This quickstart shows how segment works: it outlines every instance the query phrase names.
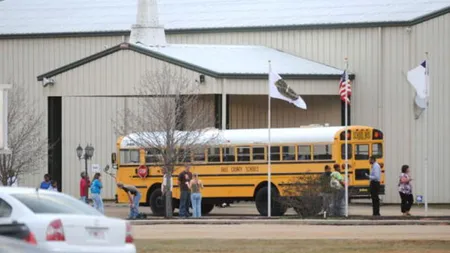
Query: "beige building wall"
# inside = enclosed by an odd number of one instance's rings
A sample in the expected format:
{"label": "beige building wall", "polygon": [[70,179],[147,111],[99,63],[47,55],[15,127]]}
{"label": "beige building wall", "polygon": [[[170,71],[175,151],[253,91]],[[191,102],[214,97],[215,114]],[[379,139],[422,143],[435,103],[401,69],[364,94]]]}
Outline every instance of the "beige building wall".
{"label": "beige building wall", "polygon": [[[407,27],[318,29],[270,31],[215,32],[201,33],[168,34],[168,42],[175,43],[231,44],[254,44],[272,47],[300,56],[337,67],[344,68],[344,58],[349,57],[349,70],[357,75],[353,87],[352,110],[352,123],[370,125],[383,129],[386,137],[387,195],[384,201],[391,202],[398,201],[396,182],[400,166],[405,163],[411,164],[416,179],[414,191],[419,194],[424,192],[422,165],[426,142],[429,150],[429,185],[428,190],[431,202],[450,202],[449,185],[450,171],[446,168],[450,162],[447,144],[450,138],[446,133],[450,126],[448,116],[450,105],[447,96],[449,75],[450,55],[450,13],[414,26],[408,31]],[[95,37],[0,39],[0,83],[13,82],[27,87],[29,99],[46,114],[47,108],[46,96],[50,95],[36,80],[36,76],[43,73],[105,49],[126,40],[121,36],[111,36]],[[428,122],[428,143],[423,137],[423,119],[413,120],[413,99],[414,93],[404,77],[405,72],[420,63],[424,56],[425,50],[429,52],[431,83],[431,95]],[[101,73],[105,77],[98,77],[103,84],[102,88],[108,93],[109,74],[100,68],[87,70],[82,75],[70,78],[68,71],[66,80],[77,80],[67,87],[68,91],[60,90],[61,94],[65,94],[69,91],[81,97],[80,91],[90,83],[82,77],[92,72]],[[77,117],[92,117],[87,114],[92,108],[80,110],[64,98],[63,105]],[[23,179],[24,184],[34,186],[39,184],[46,167],[36,174]],[[62,157],[70,157],[69,148],[73,149],[72,144],[87,141],[71,135],[67,139],[73,139]],[[66,168],[63,175],[65,181],[73,175],[66,173]],[[128,66],[117,66],[116,71],[120,71]],[[87,87],[87,91],[98,93],[94,88]],[[47,135],[46,125],[42,130],[43,136]],[[77,166],[78,161],[63,166]],[[97,106],[112,106],[106,102]],[[106,147],[110,144],[98,144]]]}
{"label": "beige building wall", "polygon": [[[310,96],[302,96],[308,106],[308,110],[303,110],[295,107],[295,106],[278,99],[272,99],[271,104],[271,126],[274,128],[289,127],[299,127],[303,125],[318,124],[324,124],[328,123],[332,126],[341,125],[341,105],[339,96]],[[231,95],[229,100],[230,104],[229,109],[229,126],[231,129],[238,128],[267,128],[268,124],[268,115],[267,96],[239,95]]]}
{"label": "beige building wall", "polygon": [[[256,31],[187,33],[170,35],[168,40],[172,43],[264,45],[336,67],[344,68],[344,58],[348,57],[350,71],[356,74],[356,79],[353,85],[352,110],[352,124],[372,125],[385,131],[386,143],[385,149],[386,155],[387,189],[386,202],[398,202],[397,181],[401,164],[410,164],[415,177],[414,190],[416,194],[425,194],[424,183],[423,161],[425,157],[425,147],[428,146],[428,185],[429,201],[441,203],[450,202],[450,195],[446,194],[450,189],[450,171],[446,168],[450,161],[450,156],[446,155],[449,151],[447,144],[450,140],[450,135],[446,133],[450,127],[449,113],[450,109],[448,85],[450,60],[450,13],[408,28],[404,27],[346,28],[332,29],[297,29],[277,31]],[[405,77],[406,72],[419,64],[425,57],[425,51],[429,52],[431,82],[430,107],[428,111],[428,132],[425,139],[423,132],[424,118],[415,121],[413,110],[414,92]]]}
{"label": "beige building wall", "polygon": [[[42,138],[47,138],[47,103],[46,90],[42,88],[41,84],[36,81],[36,77],[40,74],[59,67],[103,50],[108,47],[118,44],[126,39],[122,36],[82,37],[77,37],[58,38],[36,38],[10,39],[0,38],[0,83],[13,83],[19,86],[24,87],[27,92],[27,100],[42,112],[44,125],[42,129]],[[43,176],[47,170],[47,166],[44,166],[35,173],[19,179],[22,185],[31,186],[36,187],[42,180]],[[71,178],[71,174],[64,174],[63,177]],[[85,113],[74,108],[77,113],[81,114]],[[83,142],[86,140],[80,139],[75,142]],[[75,166],[78,162],[71,165],[69,169]],[[74,192],[69,193],[77,195],[80,193]],[[73,136],[67,136],[67,138],[73,138]],[[76,178],[78,180],[79,174]]]}

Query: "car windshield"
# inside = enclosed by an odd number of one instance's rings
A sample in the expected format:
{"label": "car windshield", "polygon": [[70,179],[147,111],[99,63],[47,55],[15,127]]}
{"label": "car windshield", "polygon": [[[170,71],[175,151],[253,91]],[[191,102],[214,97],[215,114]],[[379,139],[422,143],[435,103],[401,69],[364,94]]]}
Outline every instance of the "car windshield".
{"label": "car windshield", "polygon": [[77,214],[98,216],[103,215],[95,209],[81,201],[63,194],[50,194],[46,193],[42,192],[30,193],[24,193],[10,194],[15,198],[25,205],[33,212],[37,214]]}

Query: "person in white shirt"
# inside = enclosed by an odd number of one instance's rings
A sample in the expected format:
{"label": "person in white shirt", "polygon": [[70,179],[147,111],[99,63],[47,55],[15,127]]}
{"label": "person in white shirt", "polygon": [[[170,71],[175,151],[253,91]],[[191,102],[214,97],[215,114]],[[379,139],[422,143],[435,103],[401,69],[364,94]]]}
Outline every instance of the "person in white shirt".
{"label": "person in white shirt", "polygon": [[[167,177],[166,175],[168,174],[164,174],[163,179],[161,186],[161,191],[164,195],[164,189],[167,185]],[[170,191],[173,191],[173,178],[171,178]]]}

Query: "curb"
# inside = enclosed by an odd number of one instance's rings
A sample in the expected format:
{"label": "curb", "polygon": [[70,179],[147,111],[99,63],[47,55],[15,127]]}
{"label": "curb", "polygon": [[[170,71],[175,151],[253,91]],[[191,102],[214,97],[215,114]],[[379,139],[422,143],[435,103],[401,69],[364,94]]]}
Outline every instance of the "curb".
{"label": "curb", "polygon": [[137,220],[131,221],[131,225],[135,226],[152,225],[251,225],[255,224],[260,225],[315,225],[338,226],[389,226],[412,225],[425,225],[446,226],[450,225],[450,220],[273,220],[267,219],[251,220],[207,219],[209,220],[179,219],[166,220],[162,219],[160,220]]}

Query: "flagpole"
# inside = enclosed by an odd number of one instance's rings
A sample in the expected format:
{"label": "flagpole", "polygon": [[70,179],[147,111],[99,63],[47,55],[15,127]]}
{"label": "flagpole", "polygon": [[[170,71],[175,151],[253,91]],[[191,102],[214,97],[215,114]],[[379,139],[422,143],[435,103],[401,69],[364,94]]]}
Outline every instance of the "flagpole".
{"label": "flagpole", "polygon": [[[348,134],[347,136],[348,130],[348,92],[347,87],[346,85],[345,98],[344,104],[345,106],[345,116],[344,114],[345,122],[345,216],[348,217],[348,166]],[[345,76],[347,84],[349,82],[348,71],[348,60],[346,56],[345,61]]]}
{"label": "flagpole", "polygon": [[424,203],[425,209],[425,216],[428,216],[428,137],[427,139],[428,131],[428,113],[429,89],[428,84],[429,86],[429,67],[428,56],[428,52],[425,52],[425,81],[427,110],[424,113],[424,132],[423,137],[425,140],[424,162],[424,185],[425,205]]}
{"label": "flagpole", "polygon": [[[270,90],[270,86],[267,87],[269,88],[268,95],[268,152],[267,150],[268,156],[268,205],[268,214],[267,212],[269,219],[271,216],[271,101]],[[270,82],[270,74],[272,70],[271,69],[271,62],[269,59],[269,84]]]}

